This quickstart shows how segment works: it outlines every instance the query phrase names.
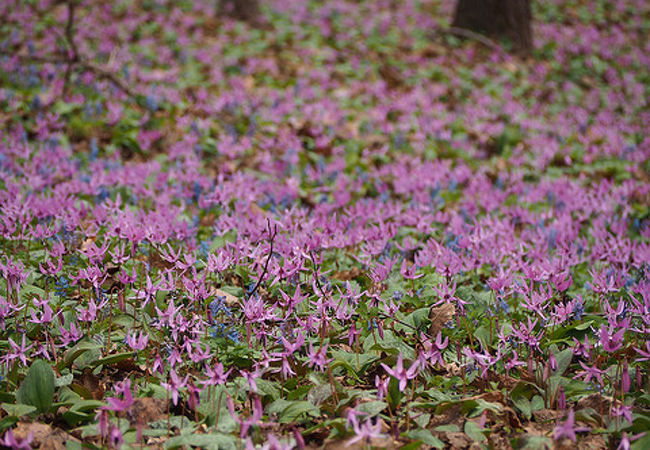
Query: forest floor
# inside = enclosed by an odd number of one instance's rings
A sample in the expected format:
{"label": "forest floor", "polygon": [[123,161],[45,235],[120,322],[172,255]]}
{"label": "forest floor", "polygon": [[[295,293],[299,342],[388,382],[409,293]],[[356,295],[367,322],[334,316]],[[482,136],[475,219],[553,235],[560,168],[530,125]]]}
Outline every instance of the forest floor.
{"label": "forest floor", "polygon": [[650,140],[647,133],[650,122],[650,4],[643,0],[534,2],[534,52],[526,57],[510,54],[508,41],[462,38],[448,30],[454,2],[405,0],[267,1],[255,26],[215,16],[214,0],[75,1],[28,0],[0,3],[0,423],[0,445],[16,448],[347,448],[646,449],[650,447],[650,339]]}

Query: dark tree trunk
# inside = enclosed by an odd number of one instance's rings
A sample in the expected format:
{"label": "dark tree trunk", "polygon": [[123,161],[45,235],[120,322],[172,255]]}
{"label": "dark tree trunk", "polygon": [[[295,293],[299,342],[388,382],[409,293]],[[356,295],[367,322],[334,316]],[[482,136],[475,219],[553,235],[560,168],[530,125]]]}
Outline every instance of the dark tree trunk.
{"label": "dark tree trunk", "polygon": [[259,4],[258,0],[219,0],[219,6],[218,10],[220,15],[225,15],[233,18],[237,20],[246,21],[252,23],[259,21]]}
{"label": "dark tree trunk", "polygon": [[457,0],[452,27],[462,28],[497,37],[505,36],[511,39],[516,50],[528,53],[533,48],[531,24],[532,20],[531,5],[531,0]]}

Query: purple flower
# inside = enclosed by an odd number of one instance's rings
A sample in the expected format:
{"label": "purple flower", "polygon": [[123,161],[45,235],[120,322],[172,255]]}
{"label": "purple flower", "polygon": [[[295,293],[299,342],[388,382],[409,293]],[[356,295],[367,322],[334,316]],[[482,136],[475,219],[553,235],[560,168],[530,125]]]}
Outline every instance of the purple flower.
{"label": "purple flower", "polygon": [[595,366],[590,367],[585,364],[580,360],[579,363],[584,370],[575,375],[574,379],[582,376],[586,376],[584,382],[589,383],[592,378],[596,378],[601,386],[603,385],[603,381],[602,376],[605,372],[605,371],[599,369]]}
{"label": "purple flower", "polygon": [[135,351],[140,351],[145,349],[148,343],[149,338],[148,334],[141,331],[137,337],[135,331],[132,335],[130,330],[125,338],[125,343]]}
{"label": "purple flower", "polygon": [[120,430],[117,426],[113,425],[110,430],[109,435],[109,443],[110,441],[112,447],[115,448],[119,449],[123,443],[124,441],[122,434]]}
{"label": "purple flower", "polygon": [[106,399],[109,404],[108,406],[102,407],[102,409],[118,412],[123,412],[129,409],[133,405],[134,401],[131,391],[131,381],[132,380],[128,379],[123,382],[117,383],[115,389],[117,393],[123,395],[123,400],[116,397],[109,397]]}
{"label": "purple flower", "polygon": [[576,427],[575,422],[575,417],[573,409],[568,411],[567,419],[563,423],[554,428],[553,435],[555,440],[560,440],[564,438],[567,438],[574,442],[577,442],[576,432],[585,432],[590,430],[590,428],[584,427]]}
{"label": "purple flower", "polygon": [[247,435],[249,428],[254,425],[258,424],[263,415],[263,409],[261,403],[260,397],[256,395],[253,404],[253,411],[250,417],[246,419],[242,419],[235,413],[234,404],[232,399],[229,395],[227,398],[227,406],[230,413],[234,420],[241,425],[241,430],[240,435],[242,438]]}
{"label": "purple flower", "polygon": [[206,367],[205,372],[208,377],[208,379],[202,382],[205,385],[222,385],[226,382],[229,375],[233,369],[229,369],[228,371],[224,372],[224,367],[220,362],[214,365],[214,369],[208,366]]}
{"label": "purple flower", "polygon": [[325,366],[332,360],[327,358],[327,349],[329,345],[325,344],[316,351],[310,342],[309,348],[308,359],[308,365],[310,368],[316,366],[321,372],[325,370]]}
{"label": "purple flower", "polygon": [[185,378],[181,379],[174,370],[170,370],[170,374],[169,383],[160,383],[164,388],[171,392],[172,403],[175,405],[178,403],[179,390],[183,388],[187,385],[187,381],[190,375],[186,375]]}
{"label": "purple flower", "polygon": [[415,265],[411,264],[411,265],[408,264],[406,259],[404,259],[402,263],[400,268],[400,272],[404,278],[408,279],[413,280],[420,278],[424,276],[424,274],[416,274],[416,269]]}
{"label": "purple flower", "polygon": [[401,354],[399,354],[395,368],[391,369],[390,367],[383,363],[381,363],[382,367],[386,370],[387,373],[395,378],[399,381],[399,388],[402,392],[407,388],[408,380],[413,379],[417,376],[419,369],[419,364],[417,360],[413,362],[413,363],[407,371],[403,366],[403,359]]}
{"label": "purple flower", "polygon": [[602,325],[600,329],[600,341],[605,351],[612,353],[616,351],[622,347],[622,340],[624,335],[625,329],[621,329],[611,336],[610,333],[605,325]]}
{"label": "purple flower", "polygon": [[23,439],[16,439],[11,429],[5,433],[3,438],[0,442],[3,446],[10,448],[14,450],[31,450],[31,443],[33,439],[33,434],[31,431],[27,438]]}
{"label": "purple flower", "polygon": [[631,442],[636,440],[642,437],[647,433],[643,432],[633,436],[629,436],[626,432],[623,432],[622,435],[621,441],[618,446],[616,450],[630,450],[631,448]]}
{"label": "purple flower", "polygon": [[353,423],[353,428],[355,436],[346,443],[346,446],[349,446],[361,441],[367,444],[370,444],[371,440],[377,438],[381,438],[385,436],[381,432],[381,425],[378,417],[373,425],[371,419],[366,420],[363,424],[359,425],[355,420]]}
{"label": "purple flower", "polygon": [[638,354],[642,356],[641,358],[638,358],[634,361],[637,362],[646,361],[650,361],[650,340],[646,340],[645,345],[646,345],[646,349],[645,351],[640,349],[636,347],[635,348]]}

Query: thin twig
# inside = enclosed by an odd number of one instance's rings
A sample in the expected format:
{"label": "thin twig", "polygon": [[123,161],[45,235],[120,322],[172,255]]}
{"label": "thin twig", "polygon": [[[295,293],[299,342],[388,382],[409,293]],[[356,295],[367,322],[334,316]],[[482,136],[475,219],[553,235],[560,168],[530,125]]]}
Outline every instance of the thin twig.
{"label": "thin twig", "polygon": [[76,44],[74,41],[74,22],[75,0],[67,0],[68,14],[66,26],[65,31],[65,36],[69,47],[72,52],[72,61],[76,62],[79,58],[79,56]]}
{"label": "thin twig", "polygon": [[[135,98],[138,94],[130,88],[126,82],[120,78],[113,72],[94,63],[80,59],[72,64],[73,69],[81,72],[86,71],[92,72],[99,78],[110,82],[116,87],[122,91],[130,97]],[[62,57],[54,57],[30,55],[18,54],[14,54],[7,52],[0,51],[0,56],[16,57],[22,63],[39,63],[62,64],[69,64],[69,60]]]}
{"label": "thin twig", "polygon": [[82,68],[93,73],[100,78],[110,82],[129,96],[135,98],[138,94],[132,90],[125,81],[120,78],[113,72],[91,62],[81,62],[80,64]]}
{"label": "thin twig", "polygon": [[74,70],[85,71],[91,72],[99,78],[110,82],[130,97],[135,98],[136,94],[128,85],[128,84],[111,71],[84,59],[80,55],[74,37],[74,30],[75,9],[77,0],[67,0],[67,8],[68,14],[64,32],[68,50],[65,55],[57,57],[45,57],[33,55],[22,55],[0,50],[0,55],[12,57],[16,57],[23,63],[42,63],[63,64],[67,65],[64,75],[64,82],[63,95],[65,96],[68,92],[71,77]]}
{"label": "thin twig", "polygon": [[261,284],[268,271],[268,266],[273,254],[273,249],[275,237],[277,236],[277,224],[274,228],[272,232],[271,228],[270,221],[271,220],[267,219],[267,225],[269,234],[270,248],[268,256],[262,272],[256,284],[249,294],[248,298],[254,297],[253,296]]}

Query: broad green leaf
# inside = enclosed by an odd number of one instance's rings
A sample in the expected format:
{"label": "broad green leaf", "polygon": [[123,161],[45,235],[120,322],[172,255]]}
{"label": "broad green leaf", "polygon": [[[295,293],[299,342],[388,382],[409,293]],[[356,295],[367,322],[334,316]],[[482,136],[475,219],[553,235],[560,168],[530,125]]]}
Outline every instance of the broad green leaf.
{"label": "broad green leaf", "polygon": [[464,426],[464,431],[469,437],[475,441],[481,442],[486,439],[486,438],[482,431],[484,431],[477,424],[471,421],[467,421]]}
{"label": "broad green leaf", "polygon": [[532,409],[531,402],[525,397],[521,396],[516,398],[512,399],[513,404],[516,409],[523,414],[524,417],[529,420],[532,416]]}
{"label": "broad green leaf", "polygon": [[554,375],[561,375],[565,373],[571,363],[573,355],[573,349],[569,348],[559,351],[555,345],[551,346],[551,350],[557,362],[557,368],[553,371]]}
{"label": "broad green leaf", "polygon": [[518,449],[521,450],[547,450],[553,448],[551,439],[544,436],[528,435],[520,439]]}
{"label": "broad green leaf", "polygon": [[319,406],[332,396],[333,390],[331,384],[321,384],[314,387],[309,391],[307,400],[314,405]]}
{"label": "broad green leaf", "polygon": [[232,436],[219,433],[220,434],[183,434],[173,437],[166,441],[163,448],[169,450],[180,448],[186,448],[197,447],[210,450],[237,450],[236,439]]}
{"label": "broad green leaf", "polygon": [[86,412],[87,411],[93,411],[98,408],[105,405],[105,403],[101,401],[97,400],[80,400],[73,405],[69,410]]}
{"label": "broad green leaf", "polygon": [[19,417],[30,414],[38,410],[35,406],[23,404],[12,404],[2,403],[1,406],[10,416],[14,416]]}
{"label": "broad green leaf", "polygon": [[101,347],[97,344],[93,342],[87,341],[81,341],[71,349],[65,353],[63,359],[59,363],[57,367],[60,370],[71,365],[76,359],[86,352],[91,351],[99,350]]}
{"label": "broad green leaf", "polygon": [[425,444],[434,448],[441,449],[445,447],[445,443],[433,435],[430,430],[424,429],[418,429],[416,430],[411,430],[403,434],[407,438],[420,441]]}
{"label": "broad green leaf", "polygon": [[71,384],[74,378],[73,374],[69,372],[69,374],[56,378],[55,382],[55,386],[58,387],[62,387],[67,386]]}
{"label": "broad green leaf", "polygon": [[52,404],[54,396],[55,386],[55,377],[54,372],[49,364],[42,360],[35,360],[32,364],[25,378],[17,391],[17,399],[19,403],[35,406],[39,413],[47,412]]}
{"label": "broad green leaf", "polygon": [[362,403],[358,405],[355,409],[358,411],[367,413],[370,417],[376,416],[388,407],[388,403],[381,401],[372,401],[370,402]]}
{"label": "broad green leaf", "polygon": [[120,353],[106,356],[106,357],[98,359],[93,361],[88,364],[91,367],[95,367],[101,365],[108,365],[115,364],[133,357],[134,352],[123,352],[125,353]]}
{"label": "broad green leaf", "polygon": [[535,395],[531,401],[531,407],[533,411],[537,411],[543,409],[544,407],[544,401],[542,397],[538,395]]}
{"label": "broad green leaf", "polygon": [[259,378],[256,381],[257,386],[260,393],[266,396],[268,396],[273,400],[277,400],[280,396],[280,391],[278,385],[279,383]]}
{"label": "broad green leaf", "polygon": [[320,410],[318,407],[307,401],[297,401],[295,402],[291,402],[281,413],[279,418],[281,423],[287,423],[296,422],[301,416],[305,414],[313,416],[316,416],[320,414]]}

